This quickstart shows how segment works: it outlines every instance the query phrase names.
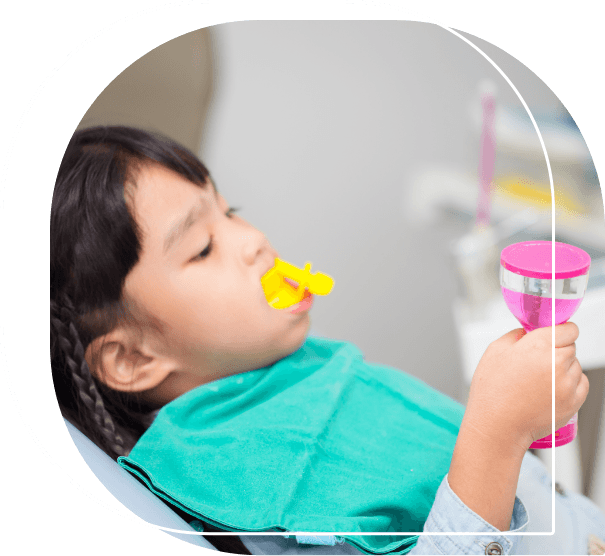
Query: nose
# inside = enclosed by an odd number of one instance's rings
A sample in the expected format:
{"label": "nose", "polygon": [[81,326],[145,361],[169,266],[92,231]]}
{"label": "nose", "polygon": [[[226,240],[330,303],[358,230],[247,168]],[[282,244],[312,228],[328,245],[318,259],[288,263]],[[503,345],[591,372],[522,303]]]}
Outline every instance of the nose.
{"label": "nose", "polygon": [[245,264],[251,266],[260,262],[264,264],[268,263],[270,258],[272,261],[276,255],[274,250],[263,232],[249,225],[246,229],[241,231],[243,250],[243,257]]}

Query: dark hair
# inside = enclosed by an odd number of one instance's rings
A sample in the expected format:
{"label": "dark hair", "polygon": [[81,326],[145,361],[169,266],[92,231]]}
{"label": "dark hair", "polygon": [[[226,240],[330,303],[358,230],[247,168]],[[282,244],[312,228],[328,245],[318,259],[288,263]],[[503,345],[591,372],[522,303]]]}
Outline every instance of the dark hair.
{"label": "dark hair", "polygon": [[[125,302],[122,293],[124,280],[139,259],[142,241],[141,232],[127,204],[128,185],[136,186],[137,171],[143,164],[154,162],[174,171],[200,187],[209,182],[209,172],[195,155],[187,149],[160,135],[122,126],[88,128],[76,132],[70,141],[59,169],[52,201],[50,229],[51,248],[51,365],[56,394],[63,415],[114,459],[121,455],[126,455],[150,424],[153,409],[136,395],[112,390],[91,374],[85,359],[85,351],[91,341],[111,331],[122,318],[137,323],[132,310],[132,301]],[[240,554],[251,554],[238,537],[204,537],[220,550]],[[177,508],[170,506],[187,522],[191,518]],[[161,323],[150,317],[152,326],[161,327]],[[219,531],[208,523],[204,529]]]}

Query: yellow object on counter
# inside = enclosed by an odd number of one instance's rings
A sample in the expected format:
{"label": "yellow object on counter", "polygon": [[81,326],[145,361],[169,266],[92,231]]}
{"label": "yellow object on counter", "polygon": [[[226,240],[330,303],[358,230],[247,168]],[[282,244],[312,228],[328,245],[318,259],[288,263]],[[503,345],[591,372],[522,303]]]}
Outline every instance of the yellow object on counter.
{"label": "yellow object on counter", "polygon": [[[311,275],[311,263],[307,262],[303,270],[299,268],[276,257],[274,267],[267,272],[260,280],[268,303],[277,310],[289,307],[298,303],[303,299],[306,288],[311,294],[322,295],[330,294],[335,281],[329,276],[319,272]],[[289,279],[298,284],[297,288],[288,283],[285,278]]]}
{"label": "yellow object on counter", "polygon": [[[499,192],[510,197],[521,199],[526,203],[532,204],[541,208],[550,209],[551,205],[551,192],[549,183],[537,182],[518,176],[507,176],[495,181],[495,184]],[[564,188],[556,184],[554,185],[555,195],[555,206],[575,214],[585,212],[585,208],[578,203]]]}

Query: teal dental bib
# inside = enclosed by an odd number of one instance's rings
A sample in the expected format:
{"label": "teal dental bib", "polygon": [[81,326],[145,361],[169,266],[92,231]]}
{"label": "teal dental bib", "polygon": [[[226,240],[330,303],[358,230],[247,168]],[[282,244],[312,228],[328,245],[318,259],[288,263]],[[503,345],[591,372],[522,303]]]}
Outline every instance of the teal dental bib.
{"label": "teal dental bib", "polygon": [[372,536],[373,532],[421,532],[443,477],[447,474],[465,407],[413,377],[393,368],[365,362],[362,354],[353,344],[309,336],[298,351],[270,366],[218,380],[195,388],[164,406],[128,456],[118,458],[119,464],[144,482],[151,491],[192,516],[227,531],[324,532],[335,533],[359,549],[371,554],[406,553],[416,544],[417,535]]}

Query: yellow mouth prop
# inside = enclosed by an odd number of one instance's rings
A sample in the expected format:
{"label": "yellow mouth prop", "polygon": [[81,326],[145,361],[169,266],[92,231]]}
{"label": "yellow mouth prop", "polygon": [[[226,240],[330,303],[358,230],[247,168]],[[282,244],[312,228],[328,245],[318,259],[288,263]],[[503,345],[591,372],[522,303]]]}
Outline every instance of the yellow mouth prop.
{"label": "yellow mouth prop", "polygon": [[335,281],[329,276],[319,272],[311,274],[311,263],[307,262],[303,270],[276,257],[274,267],[267,272],[260,280],[268,303],[274,308],[283,309],[299,303],[304,298],[306,288],[311,294],[324,295],[330,294]]}

